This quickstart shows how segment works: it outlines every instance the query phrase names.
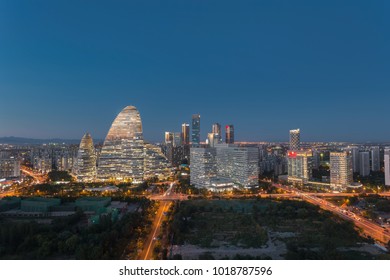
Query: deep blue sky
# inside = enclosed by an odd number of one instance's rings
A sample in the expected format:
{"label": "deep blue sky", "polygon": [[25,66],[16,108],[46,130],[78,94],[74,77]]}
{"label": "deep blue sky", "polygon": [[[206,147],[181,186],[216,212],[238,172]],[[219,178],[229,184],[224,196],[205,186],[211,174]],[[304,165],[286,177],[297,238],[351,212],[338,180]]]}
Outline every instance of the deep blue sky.
{"label": "deep blue sky", "polygon": [[179,131],[182,122],[190,122],[192,113],[201,113],[202,141],[214,122],[235,124],[236,139],[259,141],[288,140],[288,129],[300,127],[302,131],[302,140],[377,141],[390,141],[390,6],[384,1],[311,1],[280,1],[274,0],[258,1],[144,1],[34,1],[0,0],[0,136],[17,136],[39,138],[81,138],[85,131],[91,132],[94,138],[104,138],[116,114],[127,105],[134,105],[140,110],[146,140],[161,141],[164,131]]}

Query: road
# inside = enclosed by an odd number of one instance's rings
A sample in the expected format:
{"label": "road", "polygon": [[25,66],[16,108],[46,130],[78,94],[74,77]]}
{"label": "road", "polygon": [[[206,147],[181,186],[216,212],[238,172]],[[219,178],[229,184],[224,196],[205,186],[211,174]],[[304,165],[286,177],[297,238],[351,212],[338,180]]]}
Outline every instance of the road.
{"label": "road", "polygon": [[47,180],[47,176],[43,175],[39,173],[34,172],[30,169],[24,166],[21,166],[20,168],[21,172],[22,172],[33,178],[36,182],[37,184],[41,184],[43,183]]}
{"label": "road", "polygon": [[8,196],[15,196],[17,195],[15,191],[13,190],[10,191],[0,192],[0,198],[2,198]]}
{"label": "road", "polygon": [[386,245],[390,240],[390,233],[383,228],[377,224],[365,218],[350,211],[345,210],[325,200],[315,196],[313,194],[309,193],[302,192],[294,188],[275,184],[273,186],[283,189],[283,190],[293,192],[293,194],[297,195],[307,202],[316,205],[325,210],[327,210],[337,215],[346,220],[352,221],[355,225],[357,227],[363,230],[363,232],[366,236],[370,236],[374,239]]}
{"label": "road", "polygon": [[144,244],[144,247],[138,259],[143,260],[149,260],[153,259],[153,253],[156,242],[159,235],[161,231],[161,225],[165,217],[164,213],[168,211],[172,204],[173,203],[171,197],[175,197],[177,194],[173,192],[173,188],[176,182],[173,182],[165,193],[158,197],[165,198],[160,200],[160,204],[152,224],[152,229]]}
{"label": "road", "polygon": [[164,212],[167,212],[172,203],[171,201],[160,201],[160,206],[158,210],[152,225],[152,230],[147,239],[146,240],[143,250],[139,257],[140,260],[149,260],[153,259],[153,254],[154,248],[156,244],[157,238],[159,235],[161,231],[161,225],[164,217]]}

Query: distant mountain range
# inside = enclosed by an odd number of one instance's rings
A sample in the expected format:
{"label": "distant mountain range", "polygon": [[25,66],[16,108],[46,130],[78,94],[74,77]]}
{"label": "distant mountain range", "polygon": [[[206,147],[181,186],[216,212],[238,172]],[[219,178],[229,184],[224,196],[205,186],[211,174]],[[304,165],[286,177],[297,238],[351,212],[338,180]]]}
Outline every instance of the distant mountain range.
{"label": "distant mountain range", "polygon": [[[72,144],[79,144],[81,140],[82,139],[62,139],[58,138],[48,139],[36,139],[30,138],[16,137],[10,136],[12,137],[0,137],[0,144],[9,144],[13,145],[20,144],[18,145],[27,144],[41,144],[56,143],[61,144],[59,143]],[[97,139],[93,142],[96,143],[103,142],[103,140]]]}

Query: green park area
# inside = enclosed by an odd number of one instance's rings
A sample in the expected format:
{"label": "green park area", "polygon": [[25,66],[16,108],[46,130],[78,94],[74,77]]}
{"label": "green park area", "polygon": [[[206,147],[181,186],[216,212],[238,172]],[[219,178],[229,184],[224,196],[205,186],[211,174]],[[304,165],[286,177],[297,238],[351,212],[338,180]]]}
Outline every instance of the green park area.
{"label": "green park area", "polygon": [[373,241],[360,236],[358,231],[351,222],[345,221],[329,212],[302,201],[258,199],[259,200],[250,199],[246,200],[193,200],[182,202],[176,208],[170,228],[173,238],[170,250],[170,257],[176,259],[374,259],[387,258],[390,256],[374,248]]}
{"label": "green park area", "polygon": [[[95,260],[104,259],[112,260],[125,259],[133,259],[137,256],[140,245],[149,233],[155,210],[155,202],[145,199],[137,199],[138,211],[123,212],[120,219],[113,219],[114,212],[106,213],[99,216],[99,222],[88,222],[88,217],[85,212],[93,210],[90,205],[94,198],[84,198],[77,203],[77,210],[73,215],[53,218],[48,222],[42,219],[32,217],[10,218],[5,216],[0,218],[0,259],[11,260],[16,259],[20,260],[73,259],[91,259]],[[44,200],[41,198],[27,201],[31,204],[35,201]]]}

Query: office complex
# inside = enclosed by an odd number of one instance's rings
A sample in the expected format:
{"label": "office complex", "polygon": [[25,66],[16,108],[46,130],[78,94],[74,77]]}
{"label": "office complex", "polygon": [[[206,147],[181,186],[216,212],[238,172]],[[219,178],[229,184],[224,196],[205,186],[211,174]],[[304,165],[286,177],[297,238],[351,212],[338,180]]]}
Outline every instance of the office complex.
{"label": "office complex", "polygon": [[310,180],[312,176],[313,160],[313,152],[310,150],[300,150],[300,129],[289,130],[289,145],[290,149],[287,151],[288,173],[288,181],[297,184],[301,185],[306,183]]}
{"label": "office complex", "polygon": [[386,147],[384,151],[384,162],[385,180],[385,184],[386,186],[390,186],[390,147]]}
{"label": "office complex", "polygon": [[330,186],[333,188],[342,189],[347,187],[353,182],[352,159],[351,153],[347,151],[342,152],[330,152]]}
{"label": "office complex", "polygon": [[218,144],[220,143],[219,136],[218,134],[212,133],[208,133],[207,141],[209,146],[213,147]]}
{"label": "office complex", "polygon": [[145,150],[144,167],[144,179],[156,177],[160,179],[165,178],[170,175],[171,164],[162,152],[161,148],[153,144],[145,143],[144,146]]}
{"label": "office complex", "polygon": [[223,144],[215,144],[215,147],[192,148],[190,153],[191,169],[191,184],[193,184],[199,188],[210,188],[215,189],[234,186],[239,187],[248,187],[258,185],[259,165],[259,151],[257,147],[239,147],[235,145]]}
{"label": "office complex", "polygon": [[99,160],[98,169],[98,178],[102,180],[109,180],[132,181],[139,182],[143,180],[144,176],[144,144],[141,117],[135,106],[128,106],[121,111],[113,122],[104,142]]}
{"label": "office complex", "polygon": [[164,140],[165,144],[169,143],[173,143],[174,135],[174,133],[172,132],[165,132],[165,135]]}
{"label": "office complex", "polygon": [[300,149],[300,129],[293,129],[295,130],[290,130],[290,137],[289,141],[290,145],[290,150],[292,151],[296,151]]}
{"label": "office complex", "polygon": [[360,176],[364,176],[363,177],[371,175],[370,174],[370,154],[368,151],[364,151],[359,153],[359,160],[360,164],[359,171]]}
{"label": "office complex", "polygon": [[199,114],[196,114],[192,115],[192,146],[194,147],[198,147],[200,144],[200,116]]}
{"label": "office complex", "polygon": [[183,145],[189,145],[190,143],[190,131],[189,124],[185,123],[183,123],[182,126],[181,137],[181,141]]}
{"label": "office complex", "polygon": [[189,157],[188,153],[189,149],[189,145],[183,145],[183,141],[182,143],[183,138],[183,134],[181,133],[169,132],[165,132],[165,142],[162,146],[162,152],[168,160],[173,166],[177,166],[181,164],[181,163],[184,159]]}
{"label": "office complex", "polygon": [[228,125],[224,128],[226,129],[225,136],[226,134],[225,139],[225,143],[228,144],[234,144],[234,126],[232,125]]}
{"label": "office complex", "polygon": [[380,171],[380,148],[377,146],[375,146],[371,148],[371,170],[375,172]]}
{"label": "office complex", "polygon": [[173,135],[173,141],[172,143],[174,147],[177,147],[182,145],[181,133],[178,132],[174,132]]}
{"label": "office complex", "polygon": [[78,181],[86,182],[95,180],[97,175],[96,158],[95,150],[92,137],[88,132],[82,137],[77,155],[77,159],[75,169],[76,176]]}
{"label": "office complex", "polygon": [[215,136],[216,140],[217,138],[218,143],[222,143],[222,134],[221,125],[218,123],[214,123],[212,126],[212,132]]}
{"label": "office complex", "polygon": [[307,150],[305,151],[288,151],[288,181],[294,183],[301,184],[305,184],[311,179],[312,175],[313,161],[313,154],[311,150]]}
{"label": "office complex", "polygon": [[190,151],[191,173],[190,183],[194,185],[199,188],[211,187],[213,179],[215,179],[217,175],[216,154],[216,149],[209,147],[191,147]]}
{"label": "office complex", "polygon": [[258,184],[259,169],[259,151],[258,147],[239,147],[235,145],[225,144],[215,144],[216,152],[216,159],[218,176],[224,178],[228,178],[234,183],[241,187],[245,187],[254,186]]}
{"label": "office complex", "polygon": [[175,132],[165,132],[165,144],[168,145],[173,145],[175,147],[182,145],[182,138],[181,133]]}

